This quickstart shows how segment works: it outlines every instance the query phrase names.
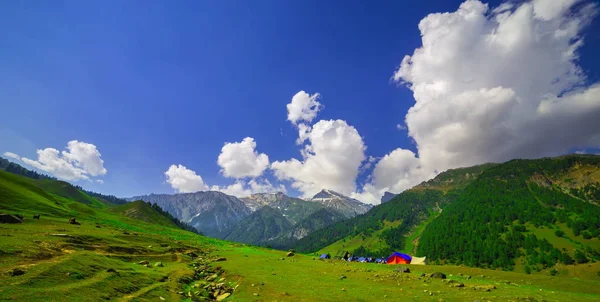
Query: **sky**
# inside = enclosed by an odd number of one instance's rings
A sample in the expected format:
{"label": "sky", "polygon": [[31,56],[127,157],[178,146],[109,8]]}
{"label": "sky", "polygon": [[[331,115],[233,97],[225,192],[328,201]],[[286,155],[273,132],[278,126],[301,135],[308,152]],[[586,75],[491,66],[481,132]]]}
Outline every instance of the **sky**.
{"label": "sky", "polygon": [[94,191],[124,197],[146,194],[217,190],[241,197],[252,193],[282,191],[293,196],[310,197],[322,189],[330,189],[376,205],[384,191],[401,192],[448,169],[484,163],[575,153],[600,153],[600,40],[599,3],[589,0],[478,1],[231,1],[3,1],[0,9],[0,156]]}

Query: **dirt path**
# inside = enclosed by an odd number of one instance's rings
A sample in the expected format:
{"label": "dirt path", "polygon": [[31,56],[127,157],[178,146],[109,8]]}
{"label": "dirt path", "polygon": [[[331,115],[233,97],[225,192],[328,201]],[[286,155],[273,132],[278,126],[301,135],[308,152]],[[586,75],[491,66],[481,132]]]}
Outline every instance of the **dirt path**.
{"label": "dirt path", "polygon": [[150,291],[162,286],[166,285],[168,283],[155,283],[153,284],[145,287],[135,292],[125,296],[121,299],[124,301],[130,301],[143,295]]}

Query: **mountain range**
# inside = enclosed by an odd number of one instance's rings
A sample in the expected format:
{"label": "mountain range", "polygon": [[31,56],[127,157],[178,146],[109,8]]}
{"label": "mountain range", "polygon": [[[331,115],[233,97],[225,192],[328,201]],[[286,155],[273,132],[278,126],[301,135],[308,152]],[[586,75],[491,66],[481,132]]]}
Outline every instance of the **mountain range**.
{"label": "mountain range", "polygon": [[175,217],[194,227],[205,235],[228,240],[260,245],[274,244],[280,246],[305,236],[315,230],[340,220],[366,213],[371,206],[333,191],[323,190],[308,200],[288,196],[283,193],[257,193],[244,198],[239,198],[214,191],[174,194],[153,194],[128,198],[129,201],[141,200],[156,204]]}

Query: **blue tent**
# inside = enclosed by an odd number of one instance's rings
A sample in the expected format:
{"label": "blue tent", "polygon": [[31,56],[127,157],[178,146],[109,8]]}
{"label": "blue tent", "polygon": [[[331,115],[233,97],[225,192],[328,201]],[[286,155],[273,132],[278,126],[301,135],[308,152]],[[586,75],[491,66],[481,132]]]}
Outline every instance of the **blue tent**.
{"label": "blue tent", "polygon": [[328,254],[323,254],[318,258],[321,259],[330,259],[330,255]]}
{"label": "blue tent", "polygon": [[359,259],[358,257],[358,262],[367,262],[367,259],[364,257],[360,257]]}
{"label": "blue tent", "polygon": [[383,263],[384,261],[384,259],[382,258],[378,258],[374,261],[377,263]]}

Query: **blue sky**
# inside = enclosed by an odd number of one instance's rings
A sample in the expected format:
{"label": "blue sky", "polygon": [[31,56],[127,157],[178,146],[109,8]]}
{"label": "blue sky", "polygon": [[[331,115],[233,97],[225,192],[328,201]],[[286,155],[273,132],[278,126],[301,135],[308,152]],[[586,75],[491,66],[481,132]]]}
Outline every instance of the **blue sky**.
{"label": "blue sky", "polygon": [[[448,162],[431,163],[430,171],[410,172],[430,165],[425,163],[403,164],[412,161],[419,153],[418,145],[428,144],[396,128],[397,124],[404,125],[408,110],[416,104],[412,91],[393,79],[405,55],[410,55],[422,45],[418,22],[432,12],[455,12],[463,1],[382,1],[375,3],[364,1],[68,1],[61,2],[0,2],[0,94],[2,117],[0,121],[0,154],[7,151],[35,161],[37,149],[53,148],[62,151],[72,139],[94,145],[100,153],[106,173],[92,177],[104,182],[81,180],[75,182],[92,190],[121,196],[176,191],[166,180],[165,172],[172,165],[183,165],[198,174],[208,186],[226,186],[236,182],[235,177],[224,177],[217,159],[225,142],[239,142],[251,136],[256,143],[256,152],[268,155],[270,162],[302,159],[297,127],[287,120],[286,106],[297,92],[319,93],[323,108],[314,120],[343,120],[360,134],[366,149],[356,181],[356,194],[368,190],[362,185],[372,183],[377,189],[402,190],[403,179],[382,180],[393,172],[410,180],[406,185],[426,179],[432,171],[460,165],[520,156],[531,157],[564,153],[568,150],[597,150],[596,132],[588,133],[579,140],[553,144],[536,151],[511,150],[486,158],[488,145],[466,159],[449,158]],[[585,36],[585,44],[578,49],[580,67],[587,77],[572,80],[556,94],[581,86],[588,88],[600,80],[600,61],[596,55],[600,45],[600,23],[595,19],[576,33]],[[276,185],[284,185],[290,195],[302,195],[312,191],[290,176],[276,177],[273,170],[267,168],[259,177]],[[377,160],[369,167],[363,167],[369,156],[381,158],[399,148],[407,151],[408,158],[400,163],[391,163],[375,172]],[[401,78],[415,84],[422,77],[405,75]],[[488,10],[500,5],[501,1],[491,1]]]}

